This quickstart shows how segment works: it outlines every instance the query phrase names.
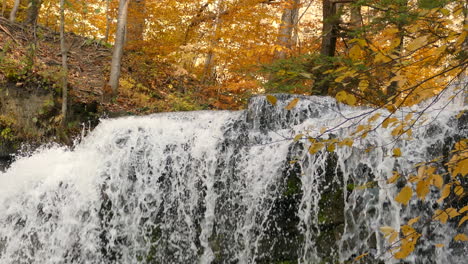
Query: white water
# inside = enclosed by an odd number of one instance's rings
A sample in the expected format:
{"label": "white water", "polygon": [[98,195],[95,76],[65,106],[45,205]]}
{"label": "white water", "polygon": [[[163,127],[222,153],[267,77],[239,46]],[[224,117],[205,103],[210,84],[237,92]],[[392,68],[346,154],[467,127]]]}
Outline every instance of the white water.
{"label": "white water", "polygon": [[[18,158],[5,173],[0,173],[0,263],[244,263],[278,263],[283,260],[309,263],[328,262],[327,257],[332,255],[344,261],[370,250],[371,256],[387,263],[393,262],[386,251],[383,237],[377,229],[383,225],[397,226],[408,219],[422,214],[425,209],[414,200],[408,207],[402,207],[392,200],[398,189],[385,183],[395,169],[410,173],[418,162],[429,160],[442,151],[436,148],[450,147],[449,138],[461,134],[466,137],[468,131],[457,128],[457,120],[451,119],[461,108],[452,106],[442,111],[430,111],[423,117],[428,120],[413,129],[413,140],[392,142],[391,130],[379,128],[364,139],[355,140],[353,148],[337,148],[334,154],[322,152],[312,155],[307,153],[308,140],[294,142],[291,138],[300,133],[318,136],[322,127],[337,128],[324,137],[345,135],[356,128],[347,128],[359,119],[343,123],[345,117],[355,116],[371,110],[337,106],[332,98],[302,97],[295,109],[288,111],[283,109],[293,97],[280,94],[277,106],[269,105],[263,97],[253,98],[247,110],[238,112],[212,111],[162,114],[106,120],[71,150],[63,147],[44,148],[27,157]],[[434,243],[448,243],[457,232],[449,226],[431,226],[423,227],[428,236],[408,261],[418,263],[462,263],[467,251],[466,245],[434,249]],[[322,236],[320,198],[325,193],[335,192],[335,184],[346,190],[339,194],[344,208],[341,213],[344,222],[335,224],[345,231],[342,238],[328,245],[316,238]],[[296,194],[287,194],[289,181],[295,177],[301,180]],[[376,180],[377,186],[346,192],[348,184],[358,186]],[[400,147],[404,157],[393,159],[391,150]],[[404,109],[395,116],[404,118],[408,109]],[[438,199],[438,191],[432,190],[432,199]],[[331,155],[336,159],[336,166],[330,166]],[[363,150],[372,146],[377,147],[368,153]]]}

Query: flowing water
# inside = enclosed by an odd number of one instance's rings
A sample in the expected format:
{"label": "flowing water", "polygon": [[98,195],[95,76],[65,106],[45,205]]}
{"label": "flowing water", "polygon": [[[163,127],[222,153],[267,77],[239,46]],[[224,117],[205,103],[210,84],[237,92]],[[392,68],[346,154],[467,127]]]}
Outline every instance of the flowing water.
{"label": "flowing water", "polygon": [[[29,155],[17,159],[6,172],[0,174],[0,263],[299,263],[332,263],[348,261],[365,252],[369,252],[370,263],[393,263],[378,227],[385,225],[397,227],[403,222],[431,209],[415,199],[405,208],[393,200],[399,186],[385,184],[395,169],[412,174],[415,165],[448,151],[458,137],[466,137],[468,128],[453,117],[462,107],[447,107],[442,111],[428,109],[413,131],[413,140],[394,141],[390,129],[381,128],[369,133],[366,138],[356,139],[352,147],[337,147],[334,152],[320,151],[315,154],[309,154],[307,136],[320,136],[324,126],[331,129],[322,137],[331,138],[348,135],[362,119],[371,109],[349,107],[337,104],[332,98],[277,95],[278,101],[275,107],[261,97],[254,97],[245,111],[208,111],[158,114],[142,117],[130,117],[105,120],[93,131],[72,148],[53,146],[44,147]],[[411,263],[462,263],[467,253],[466,243],[454,243],[450,241],[458,231],[448,225],[431,224],[424,227],[425,237],[414,254],[407,259]],[[293,110],[284,110],[285,106],[295,97],[301,99]],[[440,193],[433,189],[427,202],[433,206]],[[404,155],[400,158],[392,158],[392,150],[398,146]],[[403,109],[394,115],[404,118],[408,111],[422,111],[417,109]],[[291,139],[300,133],[308,135],[297,141]],[[444,243],[449,246],[439,249],[433,243]],[[387,112],[379,109],[382,116],[376,123],[382,121]]]}

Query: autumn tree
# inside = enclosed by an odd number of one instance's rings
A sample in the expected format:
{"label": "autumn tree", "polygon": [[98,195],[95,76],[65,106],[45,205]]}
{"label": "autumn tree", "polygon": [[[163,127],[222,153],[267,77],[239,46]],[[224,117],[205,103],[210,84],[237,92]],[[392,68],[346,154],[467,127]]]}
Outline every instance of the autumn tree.
{"label": "autumn tree", "polygon": [[109,85],[111,89],[112,95],[114,98],[118,93],[119,82],[121,67],[121,63],[123,55],[123,50],[125,42],[125,34],[127,22],[127,16],[128,10],[129,0],[120,0],[119,4],[118,19],[114,47],[112,58],[110,76],[108,85]]}
{"label": "autumn tree", "polygon": [[68,96],[68,72],[67,55],[68,51],[66,46],[65,33],[65,0],[60,0],[60,44],[62,63],[62,86],[61,84],[62,92],[62,126],[65,127],[67,120]]}
{"label": "autumn tree", "polygon": [[28,5],[26,18],[25,23],[31,25],[36,25],[40,9],[41,9],[42,4],[42,0],[29,0],[29,4]]}
{"label": "autumn tree", "polygon": [[285,2],[283,9],[284,9],[283,13],[281,17],[281,23],[279,27],[278,38],[278,45],[280,46],[280,50],[276,50],[275,55],[275,59],[285,59],[287,54],[287,50],[291,50],[294,43],[293,36],[293,32],[297,26],[299,16],[300,0],[289,1]]}
{"label": "autumn tree", "polygon": [[23,1],[19,0],[15,0],[14,3],[13,7],[10,13],[9,18],[10,22],[15,22],[18,10],[20,9],[21,3]]}

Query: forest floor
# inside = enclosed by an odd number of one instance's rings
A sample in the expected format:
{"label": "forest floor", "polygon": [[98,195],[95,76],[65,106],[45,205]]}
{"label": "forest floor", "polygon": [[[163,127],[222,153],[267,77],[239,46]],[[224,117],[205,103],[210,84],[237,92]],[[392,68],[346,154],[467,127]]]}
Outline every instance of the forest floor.
{"label": "forest floor", "polygon": [[[201,100],[197,100],[202,91],[200,82],[177,67],[168,63],[160,62],[139,57],[137,51],[125,51],[131,56],[125,56],[122,63],[121,85],[118,97],[111,102],[103,102],[102,98],[109,74],[112,51],[112,46],[100,40],[91,39],[71,33],[66,33],[66,45],[68,49],[68,64],[69,72],[68,76],[71,104],[78,103],[88,104],[92,102],[99,102],[100,112],[109,113],[127,112],[134,114],[146,114],[154,112],[214,109]],[[61,72],[60,33],[39,25],[35,30],[31,27],[9,22],[6,18],[0,18],[0,84],[16,79],[10,75],[28,75],[28,78],[36,75],[58,85]],[[26,85],[23,81],[17,81],[16,86]]]}
{"label": "forest floor", "polygon": [[35,29],[18,23],[12,23],[4,18],[0,19],[0,154],[11,152],[25,142],[35,142],[41,144],[45,142],[56,141],[69,144],[72,138],[80,133],[83,123],[97,125],[101,117],[115,117],[129,115],[140,115],[158,112],[217,109],[207,101],[208,97],[199,81],[182,69],[169,63],[148,58],[141,52],[127,49],[122,64],[122,70],[118,97],[109,102],[103,101],[103,95],[108,79],[113,46],[102,41],[88,38],[71,33],[66,33],[66,45],[68,49],[69,124],[64,128],[60,126],[61,110],[61,81],[63,74],[61,64],[60,37],[59,33],[45,27],[39,26]]}

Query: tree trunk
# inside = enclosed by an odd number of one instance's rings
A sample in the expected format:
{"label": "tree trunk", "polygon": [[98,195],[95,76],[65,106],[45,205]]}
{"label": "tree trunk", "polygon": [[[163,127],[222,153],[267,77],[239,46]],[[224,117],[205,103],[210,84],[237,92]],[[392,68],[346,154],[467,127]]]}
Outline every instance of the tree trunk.
{"label": "tree trunk", "polygon": [[65,27],[64,8],[65,10],[64,4],[65,0],[60,0],[60,42],[62,62],[62,69],[63,73],[62,80],[62,126],[65,127],[67,122],[68,92],[68,75],[67,54],[67,50],[65,40]]}
{"label": "tree trunk", "polygon": [[351,29],[355,30],[361,27],[362,25],[362,21],[361,6],[352,6],[350,12],[350,23]]}
{"label": "tree trunk", "polygon": [[9,18],[10,22],[15,22],[16,18],[16,15],[19,9],[21,0],[15,0],[14,5],[10,13],[10,14]]}
{"label": "tree trunk", "polygon": [[119,5],[118,18],[116,34],[114,48],[112,57],[110,78],[109,85],[112,91],[112,95],[113,97],[117,96],[118,92],[120,74],[121,66],[121,62],[123,55],[123,48],[125,41],[125,35],[126,29],[129,0],[120,0]]}
{"label": "tree trunk", "polygon": [[275,51],[275,56],[274,54],[275,59],[286,59],[287,54],[286,50],[291,50],[294,44],[293,36],[293,32],[297,25],[298,21],[298,17],[300,2],[300,0],[292,0],[287,4],[290,6],[285,7],[281,19],[281,23],[279,29],[278,35],[277,44],[283,48],[279,51]]}
{"label": "tree trunk", "polygon": [[37,21],[40,9],[42,4],[42,0],[30,0],[28,10],[27,9],[26,24],[27,24],[35,26],[37,23]]}
{"label": "tree trunk", "polygon": [[109,40],[109,35],[111,23],[112,19],[110,15],[110,1],[112,0],[106,0],[106,24],[105,35],[103,40],[107,43]]}
{"label": "tree trunk", "polygon": [[323,16],[322,37],[321,48],[320,53],[323,58],[325,66],[322,67],[314,74],[316,77],[312,91],[313,94],[320,95],[328,95],[331,81],[329,76],[323,73],[331,68],[330,64],[327,66],[328,62],[327,58],[334,57],[336,49],[337,35],[339,20],[335,4],[333,0],[322,0],[322,10]]}
{"label": "tree trunk", "polygon": [[333,57],[335,55],[337,36],[337,26],[339,22],[339,18],[337,16],[336,10],[336,6],[332,0],[322,0],[323,16],[322,38],[321,49],[321,54],[325,56]]}
{"label": "tree trunk", "polygon": [[224,2],[224,0],[218,0],[216,3],[216,17],[215,19],[211,36],[211,40],[209,44],[209,48],[207,56],[205,60],[204,70],[202,76],[202,83],[208,83],[213,81],[216,79],[215,74],[215,70],[214,61],[215,57],[214,48],[217,44],[217,40],[216,38],[217,32],[221,23],[220,14],[222,13]]}
{"label": "tree trunk", "polygon": [[143,41],[144,37],[145,23],[146,17],[145,12],[145,8],[146,0],[129,0],[128,13],[128,18],[126,38],[126,46],[131,49],[133,48]]}
{"label": "tree trunk", "polygon": [[5,15],[6,8],[6,4],[7,0],[3,0],[2,3],[2,7],[1,16],[4,17]]}

